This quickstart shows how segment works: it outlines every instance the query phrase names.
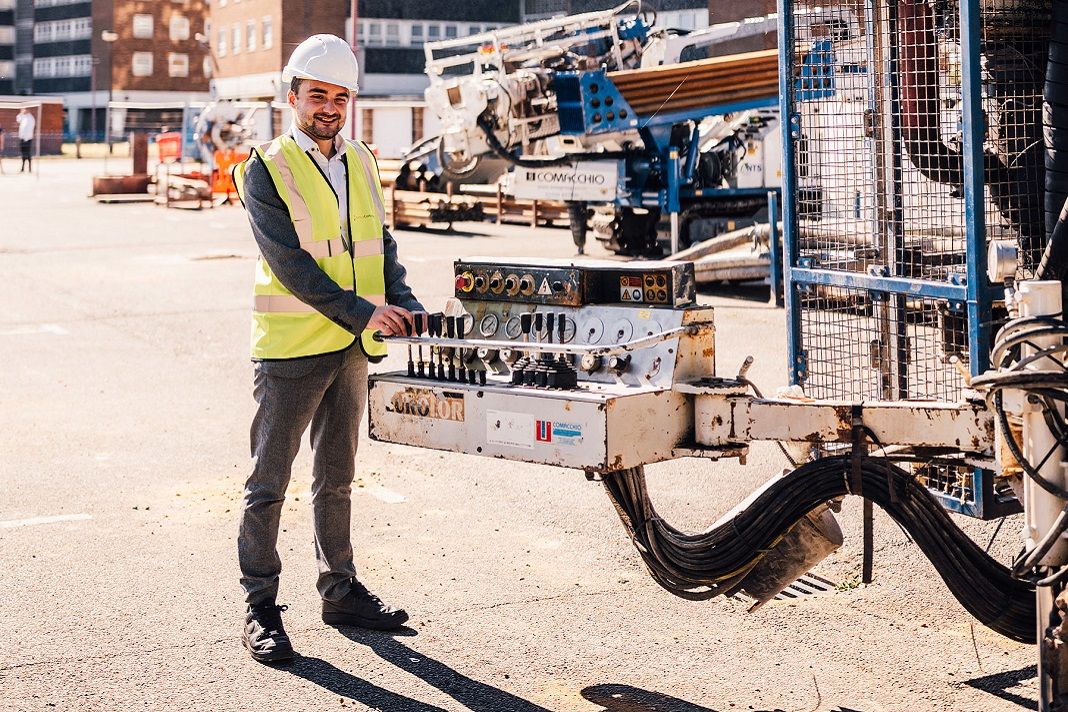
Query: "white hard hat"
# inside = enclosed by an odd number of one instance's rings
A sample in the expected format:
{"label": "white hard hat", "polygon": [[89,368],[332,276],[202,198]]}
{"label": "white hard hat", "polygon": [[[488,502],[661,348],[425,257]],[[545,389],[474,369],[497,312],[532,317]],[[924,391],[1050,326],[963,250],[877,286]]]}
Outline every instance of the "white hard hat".
{"label": "white hard hat", "polygon": [[295,78],[306,78],[346,87],[354,93],[358,90],[359,69],[357,60],[351,48],[342,38],[328,34],[317,34],[306,39],[296,47],[282,73],[282,81],[287,82]]}

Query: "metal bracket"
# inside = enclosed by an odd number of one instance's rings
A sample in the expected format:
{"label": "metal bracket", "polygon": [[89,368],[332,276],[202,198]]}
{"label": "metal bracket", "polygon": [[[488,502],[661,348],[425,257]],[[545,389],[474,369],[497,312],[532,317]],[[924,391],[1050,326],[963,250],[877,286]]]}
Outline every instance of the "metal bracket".
{"label": "metal bracket", "polygon": [[[878,277],[890,277],[890,269],[886,266],[873,264],[868,267],[867,272],[869,276]],[[873,302],[879,303],[887,301],[890,296],[889,292],[874,290],[868,290],[869,296]]]}

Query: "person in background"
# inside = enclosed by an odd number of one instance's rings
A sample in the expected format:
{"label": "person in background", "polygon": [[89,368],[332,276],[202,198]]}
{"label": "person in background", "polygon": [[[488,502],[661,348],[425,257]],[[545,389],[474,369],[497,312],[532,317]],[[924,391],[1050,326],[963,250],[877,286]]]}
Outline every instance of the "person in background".
{"label": "person in background", "polygon": [[25,171],[32,172],[32,154],[33,142],[35,135],[36,121],[28,108],[23,107],[15,118],[18,126],[17,135],[20,142],[20,152],[21,158],[20,173]]}

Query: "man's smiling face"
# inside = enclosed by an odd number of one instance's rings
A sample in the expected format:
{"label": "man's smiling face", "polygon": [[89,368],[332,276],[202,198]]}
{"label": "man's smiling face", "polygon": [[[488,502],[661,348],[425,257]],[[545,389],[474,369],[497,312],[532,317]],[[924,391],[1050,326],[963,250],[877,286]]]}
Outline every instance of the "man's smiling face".
{"label": "man's smiling face", "polygon": [[321,140],[332,140],[345,124],[351,93],[347,88],[324,82],[303,78],[298,84],[296,91],[290,90],[287,97],[289,105],[294,109],[298,127],[314,138]]}

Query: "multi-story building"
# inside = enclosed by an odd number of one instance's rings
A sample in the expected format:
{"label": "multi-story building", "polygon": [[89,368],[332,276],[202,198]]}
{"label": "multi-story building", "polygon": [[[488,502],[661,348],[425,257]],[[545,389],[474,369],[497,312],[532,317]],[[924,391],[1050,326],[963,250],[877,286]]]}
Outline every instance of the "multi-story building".
{"label": "multi-story building", "polygon": [[308,36],[318,33],[343,34],[348,4],[340,0],[333,2],[305,2],[301,0],[214,0],[211,6],[206,35],[209,39],[213,67],[211,90],[216,98],[249,101],[276,101],[284,99],[288,87],[281,84],[281,71],[293,48]]}
{"label": "multi-story building", "polygon": [[[381,156],[397,156],[411,144],[436,129],[436,119],[424,111],[423,91],[428,83],[424,71],[423,42],[469,35],[518,21],[518,4],[487,0],[450,4],[434,0],[360,0],[357,10],[357,51],[361,66],[361,88],[355,115],[348,123],[346,133],[375,145]],[[281,82],[281,72],[294,46],[313,33],[331,33],[353,41],[348,3],[302,3],[295,0],[215,0],[211,7],[211,47],[216,69],[212,82],[213,95],[221,99],[265,102],[272,106],[269,133],[278,133],[289,120],[284,105],[288,85]]]}
{"label": "multi-story building", "polygon": [[[195,37],[204,30],[206,0],[186,0],[166,3],[143,0],[16,0],[18,11],[18,76],[16,82],[20,93],[64,96],[66,107],[66,132],[70,135],[89,137],[95,132],[97,139],[103,134],[108,100],[121,101],[148,117],[164,110],[163,106],[208,99],[208,80],[205,71],[206,49]],[[124,113],[115,112],[112,133],[121,135]]]}
{"label": "multi-story building", "polygon": [[15,10],[16,4],[15,0],[0,0],[0,95],[13,94],[15,90],[15,65],[16,25]]}
{"label": "multi-story building", "polygon": [[[709,26],[709,5],[720,5],[722,0],[646,0],[642,5],[643,10],[655,12],[657,26],[689,30],[700,29]],[[558,16],[611,9],[621,4],[618,0],[520,0],[520,11],[522,22],[529,22]],[[741,0],[727,0],[732,3]]]}

